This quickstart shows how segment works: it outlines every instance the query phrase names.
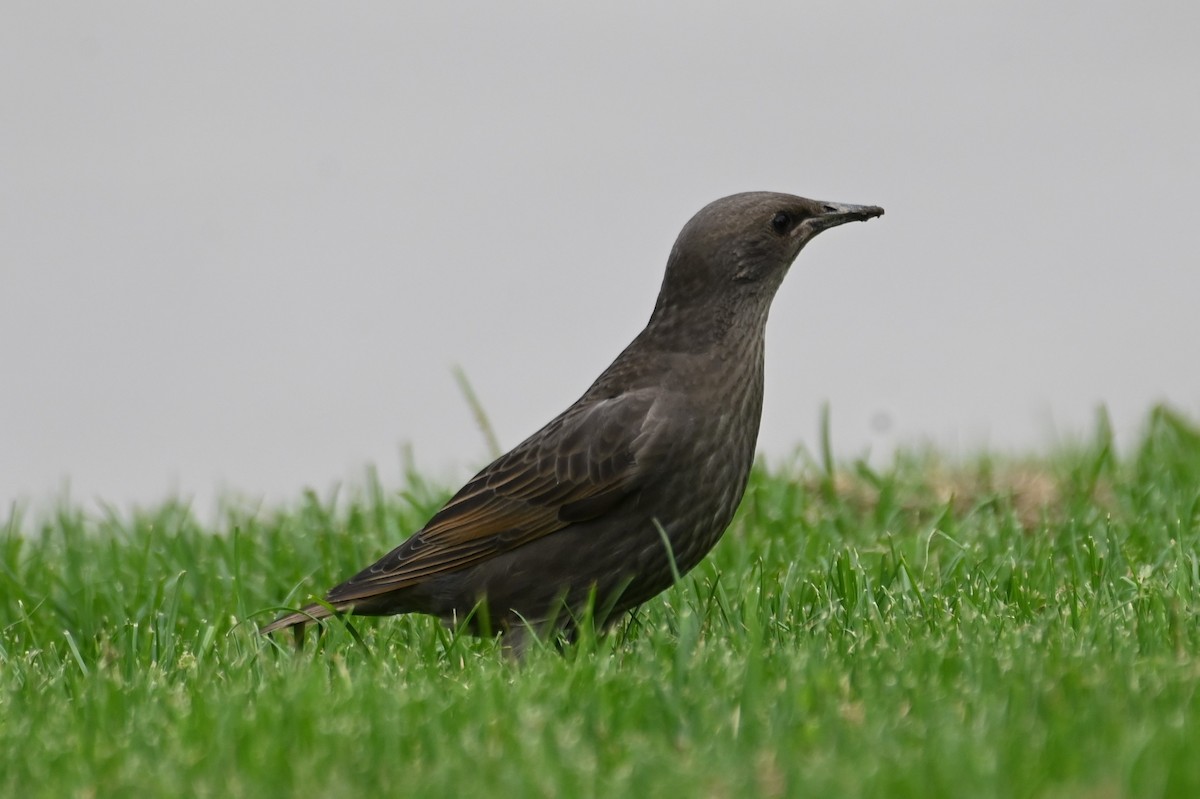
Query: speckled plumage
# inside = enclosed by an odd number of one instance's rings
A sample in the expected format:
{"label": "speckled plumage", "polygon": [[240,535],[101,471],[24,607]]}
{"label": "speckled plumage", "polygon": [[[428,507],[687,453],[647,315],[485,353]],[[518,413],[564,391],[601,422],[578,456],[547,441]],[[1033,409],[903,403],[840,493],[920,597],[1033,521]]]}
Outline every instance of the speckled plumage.
{"label": "speckled plumage", "polygon": [[[683,575],[706,555],[725,531],[744,492],[754,454],[763,398],[764,332],[771,301],[799,250],[824,228],[882,215],[882,208],[825,203],[783,194],[755,192],[730,196],[707,205],[686,224],[673,247],[656,307],[646,328],[571,407],[471,479],[420,531],[368,568],[328,592],[325,600],[337,610],[372,616],[421,611],[451,621],[464,619],[479,605],[487,614],[477,628],[508,632],[518,645],[530,628],[543,632],[570,626],[570,616],[593,595],[600,624],[665,590],[673,581],[672,562]],[[311,604],[262,628],[265,633],[331,615],[323,604]]]}

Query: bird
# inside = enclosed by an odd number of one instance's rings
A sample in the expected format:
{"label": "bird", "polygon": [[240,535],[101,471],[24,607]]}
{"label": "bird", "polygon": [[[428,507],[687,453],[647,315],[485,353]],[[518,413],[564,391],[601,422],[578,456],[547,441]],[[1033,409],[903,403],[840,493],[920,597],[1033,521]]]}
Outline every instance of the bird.
{"label": "bird", "polygon": [[424,612],[476,635],[502,635],[505,645],[520,655],[534,638],[573,634],[581,613],[590,612],[597,630],[611,625],[624,614],[672,586],[703,559],[726,531],[743,496],[754,458],[763,402],[765,328],[773,298],[801,249],[818,234],[835,226],[882,216],[882,207],[818,201],[777,192],[743,192],[708,203],[685,224],[672,247],[657,300],[647,325],[573,405],[473,477],[418,531],[379,560],[328,591],[323,597],[260,628],[263,635],[293,627],[301,642],[305,624],[350,611],[355,617]]}

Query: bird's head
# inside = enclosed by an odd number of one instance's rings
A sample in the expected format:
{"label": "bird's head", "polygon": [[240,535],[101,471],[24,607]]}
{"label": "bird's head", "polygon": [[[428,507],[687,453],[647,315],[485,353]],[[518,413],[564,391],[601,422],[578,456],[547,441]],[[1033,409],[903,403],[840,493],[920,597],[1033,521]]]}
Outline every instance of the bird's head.
{"label": "bird's head", "polygon": [[673,247],[655,313],[682,308],[707,309],[714,304],[724,307],[741,304],[743,299],[760,306],[764,313],[792,263],[806,244],[824,230],[852,221],[864,221],[884,214],[883,208],[818,201],[774,192],[748,192],[733,195],[714,201],[702,209],[684,226]]}

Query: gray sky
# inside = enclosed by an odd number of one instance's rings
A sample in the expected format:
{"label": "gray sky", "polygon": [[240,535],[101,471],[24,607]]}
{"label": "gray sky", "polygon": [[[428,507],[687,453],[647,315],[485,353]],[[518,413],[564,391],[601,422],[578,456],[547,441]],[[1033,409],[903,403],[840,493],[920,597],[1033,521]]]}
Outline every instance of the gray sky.
{"label": "gray sky", "polygon": [[736,191],[766,189],[886,207],[885,218],[828,232],[804,252],[776,301],[769,326],[766,407],[759,449],[775,458],[814,443],[820,404],[830,403],[838,453],[882,457],[898,443],[932,440],[954,452],[1040,449],[1088,431],[1102,402],[1127,442],[1154,401],[1200,414],[1200,271],[1195,246],[1200,154],[1200,3],[831,3],[594,5],[331,3],[103,3],[7,2],[0,37],[0,500],[44,507],[69,482],[74,500],[148,504],[179,492],[205,514],[222,490],[276,502],[359,478],[368,462],[398,486],[400,446],[411,443],[419,466],[450,482],[486,462],[486,447],[450,374],[456,363],[468,373],[505,446],[512,446],[574,400],[646,322],[677,230],[705,202]]}

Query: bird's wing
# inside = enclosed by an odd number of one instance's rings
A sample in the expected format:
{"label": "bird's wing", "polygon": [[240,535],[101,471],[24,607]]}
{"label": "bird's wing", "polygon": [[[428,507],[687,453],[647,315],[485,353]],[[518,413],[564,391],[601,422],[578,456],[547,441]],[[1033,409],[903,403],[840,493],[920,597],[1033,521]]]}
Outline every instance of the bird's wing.
{"label": "bird's wing", "polygon": [[350,602],[410,586],[438,574],[460,570],[502,552],[511,550],[577,522],[598,517],[641,488],[670,448],[672,436],[664,435],[662,395],[646,391],[626,393],[614,398],[578,404],[472,478],[418,533],[373,565],[329,592],[328,602]]}

